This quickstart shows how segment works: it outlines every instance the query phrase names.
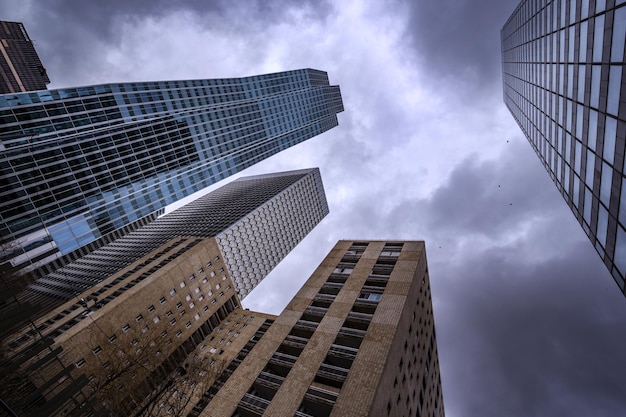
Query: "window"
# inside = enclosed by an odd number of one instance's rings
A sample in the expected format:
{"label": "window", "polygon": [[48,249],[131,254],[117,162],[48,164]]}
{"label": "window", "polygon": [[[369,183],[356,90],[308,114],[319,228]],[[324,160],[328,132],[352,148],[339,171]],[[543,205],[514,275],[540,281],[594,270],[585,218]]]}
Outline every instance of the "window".
{"label": "window", "polygon": [[174,325],[176,322],[176,318],[172,318],[170,321],[170,325]]}
{"label": "window", "polygon": [[150,305],[148,308],[148,311],[151,312],[155,311],[155,309],[154,305]]}
{"label": "window", "polygon": [[185,328],[187,328],[191,327],[191,323],[192,322],[188,321],[185,326],[187,327]]}
{"label": "window", "polygon": [[181,288],[184,288],[186,285],[184,281],[183,281],[179,284]]}
{"label": "window", "polygon": [[142,327],[141,331],[142,333],[146,333],[148,329],[148,326],[146,325]]}
{"label": "window", "polygon": [[97,355],[101,353],[102,351],[101,345],[100,347],[99,345],[97,346],[96,347],[92,349],[92,353],[95,355]]}
{"label": "window", "polygon": [[188,279],[190,280],[188,281],[193,281],[195,279],[195,275],[193,274],[191,275],[190,275]]}
{"label": "window", "polygon": [[182,335],[182,331],[180,330],[179,329],[176,333],[176,336],[179,337]]}
{"label": "window", "polygon": [[85,360],[81,358],[78,362],[77,361],[75,365],[78,369],[79,368],[85,365],[86,361]]}
{"label": "window", "polygon": [[160,318],[158,315],[154,317],[153,320],[153,321],[155,324],[160,322]]}
{"label": "window", "polygon": [[118,337],[114,334],[108,337],[109,342],[113,343],[117,338]]}
{"label": "window", "polygon": [[169,296],[173,296],[177,293],[176,292],[175,288],[172,288],[169,293],[171,295]]}
{"label": "window", "polygon": [[190,301],[191,300],[191,296],[189,295],[188,295],[184,298],[186,298],[186,301]]}
{"label": "window", "polygon": [[122,328],[122,329],[124,332],[128,332],[130,330],[130,326],[129,324],[125,324]]}
{"label": "window", "polygon": [[195,306],[195,305],[192,301],[189,305],[189,307],[193,309]]}
{"label": "window", "polygon": [[166,300],[165,297],[161,297],[159,301],[160,303],[161,304],[165,303]]}
{"label": "window", "polygon": [[177,310],[178,309],[182,308],[182,302],[178,302],[176,305]]}
{"label": "window", "polygon": [[197,312],[194,316],[195,320],[199,320],[200,318],[200,316]]}
{"label": "window", "polygon": [[219,256],[216,256],[214,259],[214,261],[217,261],[215,262],[219,261],[220,257],[219,259]]}
{"label": "window", "polygon": [[208,267],[206,268],[210,268],[212,265],[212,264],[209,260],[209,262],[207,262],[206,266]]}
{"label": "window", "polygon": [[359,298],[363,298],[369,300],[375,301],[379,301],[381,298],[381,294],[371,293],[361,293],[359,297]]}
{"label": "window", "polygon": [[135,320],[138,322],[142,321],[143,320],[143,316],[144,315],[140,314],[136,316]]}
{"label": "window", "polygon": [[197,274],[203,274],[204,271],[202,267],[200,268],[199,268],[197,272],[199,273]]}

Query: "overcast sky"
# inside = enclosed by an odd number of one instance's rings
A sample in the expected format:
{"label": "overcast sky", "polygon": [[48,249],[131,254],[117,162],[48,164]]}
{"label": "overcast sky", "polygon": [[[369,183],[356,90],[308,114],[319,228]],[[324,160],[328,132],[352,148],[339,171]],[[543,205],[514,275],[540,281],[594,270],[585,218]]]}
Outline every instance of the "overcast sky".
{"label": "overcast sky", "polygon": [[256,165],[243,175],[320,166],[331,213],[243,303],[248,308],[278,314],[338,239],[413,239],[426,240],[446,412],[447,416],[619,416],[626,411],[626,302],[502,101],[499,30],[518,2],[514,0],[301,1],[113,0],[102,1],[0,0],[0,19],[24,21],[55,88],[110,82],[232,77],[310,67],[327,71],[332,84],[340,84],[345,108],[334,129]]}

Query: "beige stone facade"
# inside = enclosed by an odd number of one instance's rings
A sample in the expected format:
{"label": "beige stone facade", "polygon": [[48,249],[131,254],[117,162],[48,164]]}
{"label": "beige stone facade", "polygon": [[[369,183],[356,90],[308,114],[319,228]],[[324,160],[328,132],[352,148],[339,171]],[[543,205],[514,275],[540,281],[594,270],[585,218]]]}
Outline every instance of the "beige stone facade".
{"label": "beige stone facade", "polygon": [[[65,305],[37,323],[45,336],[54,337],[54,346],[62,346],[61,361],[73,365],[72,378],[87,377],[97,400],[118,415],[214,417],[291,416],[444,416],[429,280],[424,242],[339,241],[280,315],[274,316],[242,309],[216,239],[180,238],[170,242],[83,294],[79,300]],[[53,381],[60,370],[50,366],[33,374],[34,381]],[[19,345],[26,333],[9,341]]]}
{"label": "beige stone facade", "polygon": [[394,416],[413,415],[444,416],[444,412],[424,242],[367,242],[339,241],[250,353],[224,383],[199,415],[215,417],[283,416]]}
{"label": "beige stone facade", "polygon": [[[87,394],[95,393],[108,408],[116,408],[123,402],[124,408],[116,409],[117,413],[125,413],[141,404],[141,400],[156,390],[179,368],[192,351],[240,305],[235,288],[214,238],[176,238],[80,295],[76,300],[68,302],[35,323],[40,333],[37,337],[28,337],[32,334],[28,328],[8,340],[5,345],[16,354],[33,339],[49,337],[53,342],[51,348],[62,347],[59,358],[64,365],[74,365],[71,375],[76,379],[81,375],[88,377]],[[55,379],[62,365],[54,363],[48,367],[35,369],[30,378],[37,387]],[[26,368],[40,359],[41,355],[36,355],[26,364]],[[58,383],[61,387],[70,378],[60,378]]]}

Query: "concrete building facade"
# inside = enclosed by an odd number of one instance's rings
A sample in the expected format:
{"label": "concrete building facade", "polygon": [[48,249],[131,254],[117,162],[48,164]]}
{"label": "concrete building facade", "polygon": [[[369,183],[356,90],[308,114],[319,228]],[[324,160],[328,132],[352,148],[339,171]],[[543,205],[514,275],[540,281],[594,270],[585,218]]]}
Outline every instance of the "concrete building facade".
{"label": "concrete building facade", "polygon": [[[53,380],[60,386],[71,381],[57,378],[62,366],[71,369],[72,380],[85,380],[84,389],[106,409],[88,412],[121,415],[241,417],[291,415],[302,417],[319,416],[444,416],[434,322],[424,242],[412,241],[339,241],[279,316],[243,310],[216,238],[174,238],[84,295],[77,303],[68,303],[37,322],[39,332],[64,349],[59,353],[62,364],[38,369],[32,381],[37,389]],[[13,337],[6,346],[13,349],[29,338],[28,331]],[[53,415],[75,412],[76,404],[69,401]],[[41,359],[37,355],[25,364],[27,368]]]}
{"label": "concrete building facade", "polygon": [[334,248],[250,352],[227,378],[221,378],[208,390],[202,407],[195,406],[193,416],[216,416],[239,417],[293,415],[301,417],[314,416],[444,416],[444,410],[424,242],[340,241]]}

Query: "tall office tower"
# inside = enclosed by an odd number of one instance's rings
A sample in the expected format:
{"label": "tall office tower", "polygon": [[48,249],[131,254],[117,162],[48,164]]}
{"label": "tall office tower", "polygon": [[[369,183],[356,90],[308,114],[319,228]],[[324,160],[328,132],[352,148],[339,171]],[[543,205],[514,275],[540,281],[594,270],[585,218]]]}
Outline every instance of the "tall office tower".
{"label": "tall office tower", "polygon": [[[35,368],[48,353],[37,353],[21,363],[19,374],[29,380],[28,388],[46,392],[35,406],[52,403],[46,390],[65,388],[72,383],[59,377],[60,369],[70,369],[69,376],[82,383],[83,391],[91,392],[98,398],[86,397],[89,404],[102,406],[118,415],[245,417],[266,415],[325,416],[393,416],[416,415],[445,416],[424,242],[339,241],[279,317],[241,309],[227,265],[214,238],[174,238],[98,288],[84,293],[81,301],[68,303],[36,322],[40,335],[52,341],[49,349],[59,351],[60,363]],[[59,413],[48,407],[48,414],[90,415],[91,409],[78,401],[57,401]],[[23,332],[4,342],[9,350],[19,352],[33,332]],[[24,411],[37,412],[26,401]]]}
{"label": "tall office tower", "polygon": [[22,304],[39,305],[45,312],[102,283],[172,239],[180,237],[214,238],[224,262],[230,272],[239,295],[242,299],[326,216],[329,211],[319,170],[309,169],[240,178],[144,226],[37,280],[17,297]]}
{"label": "tall office tower", "polygon": [[[10,369],[27,381],[23,388],[28,394],[46,392],[38,405],[47,410],[55,404],[64,409],[73,405],[54,399],[58,391],[73,383],[98,396],[109,408],[124,405],[113,415],[129,415],[130,409],[140,407],[144,398],[159,392],[159,384],[168,375],[176,370],[207,335],[240,305],[240,299],[259,281],[328,213],[319,171],[310,169],[239,179],[66,266],[31,286],[27,296],[21,296],[21,303],[47,305],[49,312],[4,339],[3,359],[8,357]],[[57,352],[59,359],[42,368],[40,364],[50,351]],[[60,372],[73,378],[63,384],[50,384],[59,379]],[[22,404],[20,395],[16,400],[24,410],[30,410],[30,400]]]}
{"label": "tall office tower", "polygon": [[[238,354],[225,346],[232,341],[242,343],[233,337],[239,328],[229,323],[215,330],[203,343],[208,361],[223,359],[226,369],[202,394],[194,393],[200,399],[189,405],[189,416],[231,417],[274,416],[396,416],[413,415],[444,416],[444,410],[424,242],[339,241],[301,289],[268,329],[255,336],[253,347],[246,347]],[[257,313],[244,312],[253,317]]]}
{"label": "tall office tower", "polygon": [[167,205],[287,148],[321,133],[337,125],[337,113],[344,111],[339,86],[329,86],[327,73],[309,69],[242,78],[111,84],[28,93],[0,95],[0,235],[10,250],[5,251],[4,261],[21,270],[35,269],[163,208]]}
{"label": "tall office tower", "polygon": [[624,69],[624,53],[626,33],[626,0],[524,0],[518,6],[501,30],[504,100],[512,114],[620,288],[624,293],[626,274],[626,179],[624,163],[626,123],[626,73]]}
{"label": "tall office tower", "polygon": [[37,90],[45,90],[47,85],[50,81],[47,75],[46,70],[42,64],[37,54],[33,44],[26,31],[22,23],[14,22],[0,21],[0,94],[23,92],[27,92]]}

